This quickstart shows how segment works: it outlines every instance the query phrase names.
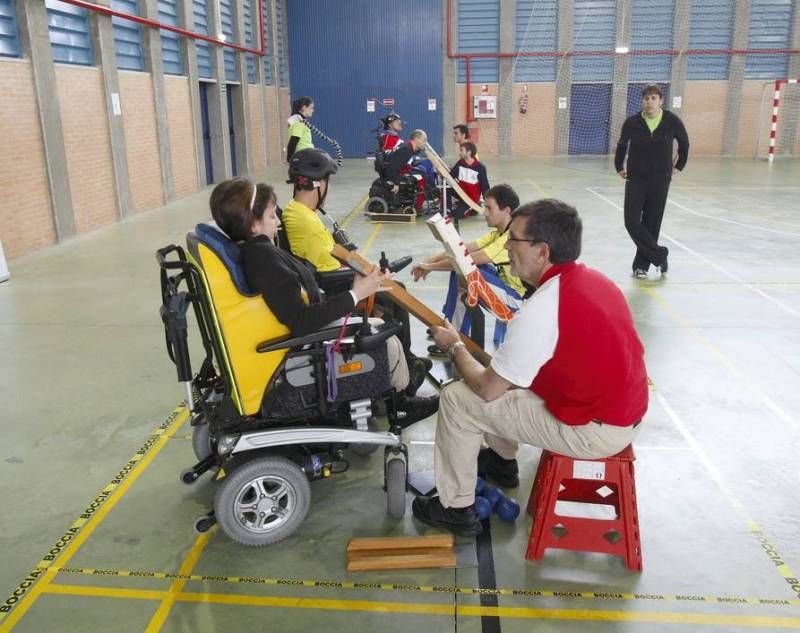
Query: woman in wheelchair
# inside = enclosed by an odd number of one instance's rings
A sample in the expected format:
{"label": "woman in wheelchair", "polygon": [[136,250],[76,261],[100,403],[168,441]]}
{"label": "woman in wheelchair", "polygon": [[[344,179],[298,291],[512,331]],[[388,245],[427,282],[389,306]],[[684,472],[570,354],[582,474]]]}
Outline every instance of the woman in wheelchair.
{"label": "woman in wheelchair", "polygon": [[[291,330],[293,337],[311,333],[352,312],[360,301],[381,290],[381,283],[389,277],[378,270],[367,276],[356,276],[350,290],[329,298],[323,298],[314,276],[314,268],[307,262],[276,246],[274,242],[280,221],[276,213],[277,201],[273,188],[263,183],[256,185],[250,179],[240,177],[223,182],[216,186],[211,195],[210,204],[212,215],[218,226],[241,248],[244,273],[250,288],[260,294],[277,319]],[[391,385],[399,393],[398,410],[405,413],[404,426],[429,416],[438,409],[438,396],[420,397],[413,395],[424,380],[426,374],[416,371],[409,377],[409,369],[400,340],[394,335],[386,341]]]}

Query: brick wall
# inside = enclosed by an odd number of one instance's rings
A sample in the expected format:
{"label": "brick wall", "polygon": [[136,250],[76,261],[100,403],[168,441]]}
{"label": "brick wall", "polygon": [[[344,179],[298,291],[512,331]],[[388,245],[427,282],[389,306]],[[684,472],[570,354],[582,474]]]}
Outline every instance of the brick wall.
{"label": "brick wall", "polygon": [[273,86],[265,86],[266,114],[267,136],[268,141],[267,146],[267,157],[270,165],[278,164],[281,160],[283,155],[283,151],[281,139],[281,127],[279,124],[279,119],[277,107],[277,96],[278,89]]}
{"label": "brick wall", "polygon": [[160,161],[158,146],[151,76],[147,73],[126,71],[119,71],[120,97],[124,124],[129,177],[133,211],[138,212],[160,206],[164,203]]}
{"label": "brick wall", "polygon": [[166,102],[174,184],[174,191],[177,198],[193,193],[199,189],[195,167],[196,159],[188,78],[175,76],[165,76],[165,82]]}
{"label": "brick wall", "polygon": [[30,63],[26,60],[0,60],[0,137],[3,147],[0,153],[0,190],[2,194],[0,205],[0,235],[6,259],[12,259],[55,242],[55,237],[40,127]]}
{"label": "brick wall", "polygon": [[[761,81],[744,81],[741,95],[736,154],[748,157],[758,155],[766,156],[769,138],[770,121],[774,91],[774,83]],[[694,151],[694,138],[689,138]]]}
{"label": "brick wall", "polygon": [[[553,156],[555,144],[555,123],[556,89],[555,83],[528,83],[528,102],[527,111],[524,115],[519,112],[519,101],[523,94],[522,84],[516,83],[513,88],[512,141],[512,150],[513,156]],[[450,127],[445,129],[446,146],[449,139]]]}
{"label": "brick wall", "polygon": [[266,168],[264,145],[265,122],[262,116],[262,94],[258,85],[254,85],[248,84],[248,103],[249,107],[248,120],[248,135],[250,143],[250,148],[253,173],[258,173],[262,171]]}
{"label": "brick wall", "polygon": [[723,80],[717,81],[686,81],[681,110],[677,112],[686,126],[691,146],[690,153],[695,156],[704,155],[720,155],[722,151],[722,144],[725,122],[725,114],[727,102],[728,82]]}
{"label": "brick wall", "polygon": [[[477,134],[473,131],[471,140],[476,144],[479,154],[497,156],[498,149],[497,119],[480,119],[468,124],[471,129],[477,129]],[[455,121],[451,122],[444,121],[444,147],[446,154],[456,156],[457,152],[456,148],[452,141],[452,126],[456,124],[465,123],[467,119],[466,104],[466,84],[458,84],[455,92],[456,96],[455,111]],[[471,96],[481,95],[481,84],[471,84]],[[498,95],[498,84],[488,84],[488,95]],[[498,109],[501,107],[498,98]],[[546,123],[552,128],[552,123]]]}
{"label": "brick wall", "polygon": [[114,185],[108,125],[100,69],[92,67],[81,67],[56,64],[56,82],[62,120],[66,157],[77,233],[83,233],[112,222],[118,217]]}

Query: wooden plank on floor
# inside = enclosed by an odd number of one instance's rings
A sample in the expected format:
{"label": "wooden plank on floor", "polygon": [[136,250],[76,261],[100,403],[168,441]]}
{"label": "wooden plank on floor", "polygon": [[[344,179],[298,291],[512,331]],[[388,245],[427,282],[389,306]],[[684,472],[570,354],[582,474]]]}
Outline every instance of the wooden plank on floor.
{"label": "wooden plank on floor", "polygon": [[359,571],[405,569],[456,567],[456,557],[453,551],[446,555],[434,554],[389,556],[378,555],[370,557],[359,558],[349,561],[346,566],[347,571]]}
{"label": "wooden plank on floor", "polygon": [[452,547],[454,543],[454,537],[450,534],[441,534],[437,535],[433,535],[410,537],[385,537],[355,538],[350,540],[347,546],[347,552],[362,550],[381,550]]}

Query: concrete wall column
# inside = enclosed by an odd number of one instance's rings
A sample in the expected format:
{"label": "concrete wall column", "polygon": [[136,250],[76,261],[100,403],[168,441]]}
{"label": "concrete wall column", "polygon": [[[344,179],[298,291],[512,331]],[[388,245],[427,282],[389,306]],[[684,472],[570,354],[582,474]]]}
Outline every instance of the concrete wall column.
{"label": "concrete wall column", "polygon": [[[608,144],[609,150],[613,152],[626,116],[630,58],[627,54],[617,54],[614,58],[612,85],[611,116]],[[632,2],[628,0],[616,0],[616,26],[615,47],[630,47],[631,41],[631,20]]]}
{"label": "concrete wall column", "polygon": [[[514,80],[514,58],[500,58],[499,63],[499,83],[497,132],[498,136],[498,155],[503,158],[512,156],[513,136],[513,115],[514,109],[513,102]],[[516,39],[515,34],[516,12],[516,0],[500,0],[500,52],[507,53],[515,51]]]}
{"label": "concrete wall column", "polygon": [[[218,183],[232,177],[228,121],[227,90],[225,72],[223,47],[216,45],[211,45],[210,50],[214,76],[216,83],[211,85],[208,95],[208,105],[212,162],[214,169],[214,181]],[[208,5],[208,22],[213,36],[217,37],[222,33],[219,0],[209,0]]]}
{"label": "concrete wall column", "polygon": [[45,4],[40,0],[23,0],[17,3],[20,39],[23,55],[30,59],[44,149],[46,169],[52,213],[56,237],[59,241],[75,235],[75,223],[60,110],[56,82],[54,65],[49,37],[47,14]]}
{"label": "concrete wall column", "polygon": [[[127,157],[126,141],[121,107],[119,81],[116,59],[115,45],[112,21],[112,17],[89,11],[88,15],[93,48],[96,56],[96,61],[101,71],[106,107],[112,162],[112,171],[114,178],[118,214],[121,219],[132,214],[132,204]],[[98,4],[110,7],[110,0],[98,0]]]}
{"label": "concrete wall column", "polygon": [[[206,183],[206,172],[202,122],[200,88],[196,42],[193,38],[181,37],[181,55],[188,82],[195,154],[196,160],[195,164],[198,187],[202,189]],[[180,24],[189,30],[194,30],[193,4],[191,0],[178,0],[178,11]]]}
{"label": "concrete wall column", "polygon": [[[555,131],[555,142],[554,151],[555,155],[566,155],[569,151],[569,135],[571,87],[571,57],[562,56],[557,61],[555,119],[554,123]],[[574,0],[561,0],[558,6],[558,35],[557,50],[562,51],[572,50],[573,42]],[[559,108],[560,99],[565,99],[566,108]]]}
{"label": "concrete wall column", "polygon": [[[259,115],[261,119],[261,130],[264,165],[267,166],[269,162],[267,119],[266,95],[265,78],[265,64],[270,62],[265,49],[265,56],[256,56],[255,61],[256,82],[259,88]],[[251,0],[251,23],[253,26],[253,45],[256,49],[261,43],[260,37],[261,27],[259,12],[259,7],[262,1],[268,6],[267,0]],[[265,36],[265,48],[267,48],[270,41],[267,17],[268,11],[265,11],[263,29]]]}
{"label": "concrete wall column", "polygon": [[[236,73],[240,81],[240,89],[235,92],[232,100],[234,125],[236,144],[236,163],[239,167],[239,173],[253,173],[253,163],[250,150],[249,129],[248,123],[249,115],[249,94],[247,53],[238,50],[235,54],[235,61]],[[233,15],[234,37],[235,42],[241,44],[245,42],[244,16],[242,1],[238,0],[231,3]],[[254,0],[251,5],[255,4],[258,0]]]}
{"label": "concrete wall column", "polygon": [[[272,53],[271,57],[273,72],[272,71],[273,82],[275,89],[275,108],[280,146],[279,150],[280,162],[284,162],[285,158],[285,150],[288,140],[287,135],[288,131],[286,121],[289,117],[289,113],[285,111],[280,92],[281,88],[279,74],[279,52],[277,46],[277,39],[279,27],[275,18],[275,7],[278,2],[282,2],[284,0],[269,0],[270,4],[271,46],[270,46]],[[285,15],[285,9],[282,14]]]}
{"label": "concrete wall column", "polygon": [[457,28],[455,28],[458,0],[451,0],[451,7],[453,24],[448,24],[447,17],[447,0],[441,0],[442,8],[442,31],[444,35],[442,41],[443,54],[442,93],[441,113],[442,119],[442,143],[443,155],[452,156],[451,129],[456,124],[455,117],[457,89],[456,60],[447,57],[447,29],[450,28],[451,46],[454,53],[457,49]]}
{"label": "concrete wall column", "polygon": [[[145,68],[151,75],[156,123],[157,140],[160,162],[163,197],[165,203],[171,201],[175,198],[168,116],[160,29],[142,26],[142,40],[145,62]],[[145,17],[155,20],[159,19],[158,13],[157,0],[140,0]]]}
{"label": "concrete wall column", "polygon": [[[736,155],[738,138],[739,120],[741,109],[742,90],[745,72],[746,56],[741,54],[732,54],[729,65],[727,102],[725,118],[725,125],[722,143],[722,155]],[[736,0],[733,21],[733,32],[731,44],[731,49],[747,49],[751,9],[751,0]]]}
{"label": "concrete wall column", "polygon": [[670,95],[671,103],[664,104],[667,109],[679,111],[679,107],[674,106],[676,97],[682,102],[687,74],[687,56],[685,52],[689,46],[689,24],[691,9],[689,0],[676,0],[675,5],[673,23],[673,49],[680,51],[678,55],[673,57],[671,66],[670,85]]}

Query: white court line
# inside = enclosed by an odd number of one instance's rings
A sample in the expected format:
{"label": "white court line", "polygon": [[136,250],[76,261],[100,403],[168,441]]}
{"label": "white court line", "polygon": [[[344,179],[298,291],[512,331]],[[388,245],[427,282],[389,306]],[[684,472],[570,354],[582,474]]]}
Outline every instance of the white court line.
{"label": "white court line", "polygon": [[[800,319],[800,312],[788,305],[757,288],[750,283],[700,254],[662,231],[661,235],[674,244],[700,260],[710,267],[722,273],[731,279],[741,284],[752,292],[776,305],[789,314]],[[597,197],[624,213],[624,209],[613,201],[599,193],[590,187],[584,188]]]}
{"label": "white court line", "polygon": [[691,449],[704,466],[724,494],[748,524],[752,524],[753,522],[742,503],[738,500],[720,472],[702,449],[685,424],[664,397],[659,391],[653,391],[654,395],[673,423],[684,438]]}
{"label": "white court line", "polygon": [[687,212],[699,217],[744,227],[792,237],[800,237],[800,233],[776,229],[773,229],[753,224],[745,223],[718,217],[705,214],[695,211],[669,198],[668,202]]}

